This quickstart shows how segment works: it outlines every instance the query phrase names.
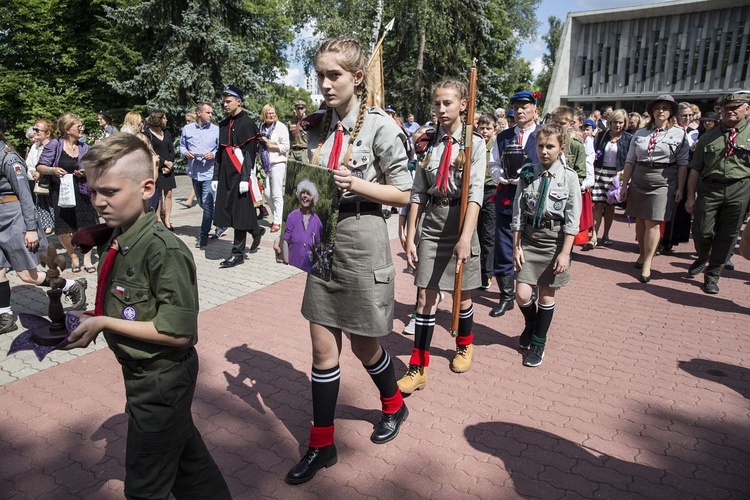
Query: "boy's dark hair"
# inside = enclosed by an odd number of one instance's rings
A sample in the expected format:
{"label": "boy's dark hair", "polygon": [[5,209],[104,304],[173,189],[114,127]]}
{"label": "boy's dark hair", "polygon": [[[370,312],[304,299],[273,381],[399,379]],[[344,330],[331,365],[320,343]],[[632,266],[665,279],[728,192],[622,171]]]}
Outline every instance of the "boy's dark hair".
{"label": "boy's dark hair", "polygon": [[494,127],[496,123],[494,116],[490,114],[486,113],[485,113],[481,115],[480,116],[477,123],[481,126],[482,125],[490,125]]}

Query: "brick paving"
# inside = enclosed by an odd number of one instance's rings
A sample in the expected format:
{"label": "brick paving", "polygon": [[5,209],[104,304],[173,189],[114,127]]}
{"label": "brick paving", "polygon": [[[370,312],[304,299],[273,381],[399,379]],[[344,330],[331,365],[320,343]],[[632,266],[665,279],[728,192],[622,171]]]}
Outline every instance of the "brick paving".
{"label": "brick paving", "polygon": [[[500,318],[489,318],[488,312],[497,299],[497,289],[476,294],[474,367],[463,375],[448,370],[454,344],[448,333],[450,300],[440,306],[427,388],[407,398],[411,414],[397,440],[377,446],[367,439],[379,415],[379,397],[367,374],[345,344],[341,359],[342,381],[336,424],[339,464],[321,471],[311,482],[293,488],[282,479],[306,446],[311,411],[309,377],[311,357],[307,327],[299,312],[305,277],[273,262],[270,238],[245,265],[228,272],[216,270],[224,241],[197,258],[201,283],[200,344],[201,370],[193,408],[195,420],[236,498],[481,498],[700,498],[737,499],[750,497],[750,362],[747,358],[750,263],[734,259],[738,270],[725,273],[718,297],[701,293],[698,280],[685,278],[691,259],[687,244],[679,246],[675,255],[658,257],[651,284],[636,281],[631,227],[619,220],[612,233],[615,246],[575,255],[571,285],[560,292],[545,360],[538,369],[524,368],[516,346],[523,320],[517,308]],[[33,374],[22,373],[0,387],[0,499],[122,498],[126,428],[123,389],[118,367],[109,350],[99,349],[49,366],[25,360]],[[415,294],[410,274],[397,273],[395,331],[382,342],[394,356],[399,377],[404,372],[412,340],[399,333],[411,309]],[[191,244],[195,229],[194,208],[175,216],[175,225]],[[403,255],[396,240],[391,243],[398,271],[403,271]],[[12,355],[0,363],[2,370],[17,357]],[[342,304],[355,314],[356,304]]]}

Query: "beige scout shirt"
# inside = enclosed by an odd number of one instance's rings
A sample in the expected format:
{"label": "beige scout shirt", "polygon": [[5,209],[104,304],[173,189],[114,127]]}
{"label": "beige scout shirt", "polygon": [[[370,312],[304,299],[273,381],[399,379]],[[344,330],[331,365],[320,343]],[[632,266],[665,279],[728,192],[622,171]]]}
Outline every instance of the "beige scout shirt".
{"label": "beige scout shirt", "polygon": [[630,144],[626,162],[634,166],[638,163],[667,163],[676,164],[679,166],[688,165],[690,149],[689,143],[685,131],[678,127],[674,126],[659,133],[651,156],[648,155],[648,147],[653,130],[649,128],[643,128],[636,131]]}
{"label": "beige scout shirt", "polygon": [[[463,182],[463,171],[456,171],[451,165],[447,193],[440,192],[436,185],[440,162],[447,142],[445,129],[441,125],[437,132],[438,141],[433,147],[429,163],[423,168],[416,168],[411,198],[412,203],[426,204],[429,200],[430,196],[456,198],[460,198]],[[473,135],[469,195],[468,201],[477,203],[481,207],[484,197],[484,187],[486,171],[486,147],[484,139],[480,136]],[[459,127],[452,135],[451,139],[453,143],[451,154],[451,163],[457,157],[460,151],[460,142],[464,127]]]}
{"label": "beige scout shirt", "polygon": [[[572,169],[563,165],[560,161],[556,161],[549,169],[551,177],[546,205],[544,220],[563,220],[563,233],[576,236],[580,231],[579,224],[582,207],[580,185],[577,173]],[[520,181],[513,205],[513,213],[511,227],[512,231],[524,231],[527,217],[534,217],[535,209],[538,202],[538,192],[542,176],[546,169],[540,164],[535,164],[533,168],[534,180],[528,185]]]}
{"label": "beige scout shirt", "polygon": [[[404,146],[405,136],[394,120],[378,107],[372,107],[367,110],[361,129],[353,144],[348,166],[355,176],[374,183],[393,185],[402,191],[409,191],[412,186],[412,179],[407,166],[408,160]],[[337,123],[341,121],[344,134],[339,163],[343,162],[351,135],[356,125],[359,108],[359,103],[341,120],[334,108],[332,112],[332,117],[326,140],[322,146],[318,161],[319,166],[327,166],[334,142]],[[317,148],[320,136],[320,129],[308,130],[308,155],[311,160]],[[366,199],[351,193],[346,193],[341,197],[348,202]]]}

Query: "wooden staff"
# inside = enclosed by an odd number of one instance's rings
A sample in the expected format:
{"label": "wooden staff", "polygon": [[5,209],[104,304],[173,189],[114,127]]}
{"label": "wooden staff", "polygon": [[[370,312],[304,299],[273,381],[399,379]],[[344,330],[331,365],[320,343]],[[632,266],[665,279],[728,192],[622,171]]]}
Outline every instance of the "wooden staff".
{"label": "wooden staff", "polygon": [[[477,67],[471,67],[469,75],[469,80],[467,118],[464,132],[465,136],[464,141],[464,163],[462,179],[462,188],[460,202],[459,239],[465,223],[465,219],[468,205],[472,157],[473,133],[473,122],[475,111],[477,76]],[[463,263],[458,263],[459,268],[455,276],[453,296],[451,331],[451,335],[455,338],[458,334],[458,328],[461,298],[462,289],[463,267]]]}

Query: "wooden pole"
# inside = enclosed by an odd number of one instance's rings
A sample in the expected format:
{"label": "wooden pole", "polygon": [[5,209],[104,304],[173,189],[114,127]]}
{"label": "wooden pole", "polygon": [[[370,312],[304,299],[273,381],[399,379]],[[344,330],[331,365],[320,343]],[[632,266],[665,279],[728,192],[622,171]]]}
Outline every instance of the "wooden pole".
{"label": "wooden pole", "polygon": [[[477,67],[471,67],[469,75],[469,87],[468,91],[469,95],[467,111],[467,118],[464,132],[465,136],[464,143],[465,159],[462,178],[462,186],[460,204],[459,237],[462,233],[465,222],[466,212],[467,212],[471,170],[473,137],[473,123],[475,111],[477,76]],[[463,268],[463,264],[459,263],[458,271],[455,276],[453,296],[451,330],[451,334],[454,338],[458,335],[458,328],[461,298],[462,288]]]}

